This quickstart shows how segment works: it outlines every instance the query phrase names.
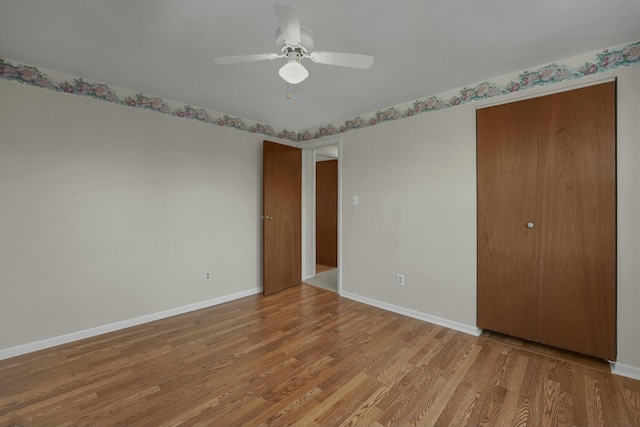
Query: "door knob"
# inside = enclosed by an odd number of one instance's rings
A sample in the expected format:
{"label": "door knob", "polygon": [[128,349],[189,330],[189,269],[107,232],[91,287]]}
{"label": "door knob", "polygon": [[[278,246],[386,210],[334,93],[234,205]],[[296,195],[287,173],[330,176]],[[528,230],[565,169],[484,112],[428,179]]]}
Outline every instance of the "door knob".
{"label": "door knob", "polygon": [[270,216],[262,216],[262,219],[271,220],[274,218]]}
{"label": "door knob", "polygon": [[534,227],[534,223],[530,222],[528,222],[527,225],[527,227],[531,229],[532,228]]}

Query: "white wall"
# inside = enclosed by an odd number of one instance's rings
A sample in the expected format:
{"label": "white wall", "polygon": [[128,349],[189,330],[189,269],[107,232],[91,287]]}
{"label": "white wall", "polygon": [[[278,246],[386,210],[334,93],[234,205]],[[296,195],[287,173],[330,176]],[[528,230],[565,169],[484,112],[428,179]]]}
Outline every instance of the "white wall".
{"label": "white wall", "polygon": [[618,209],[617,213],[618,309],[618,361],[640,369],[640,333],[638,329],[640,322],[640,312],[638,308],[640,301],[640,175],[639,169],[640,161],[640,66],[622,70],[619,74],[617,93],[617,203]]}
{"label": "white wall", "polygon": [[[474,106],[464,106],[344,134],[341,158],[343,165],[343,226],[342,287],[344,291],[469,325],[475,325],[475,276],[476,256],[475,233],[476,204],[475,185],[475,147]],[[396,272],[405,274],[405,287],[396,286]],[[352,198],[358,195],[358,205],[353,207]]]}
{"label": "white wall", "polygon": [[[344,134],[341,155],[343,169],[343,226],[342,289],[348,294],[438,317],[474,328],[476,324],[476,165],[475,109],[483,104],[475,103],[349,132]],[[490,102],[498,103],[596,81],[618,75],[618,362],[640,368],[640,334],[636,331],[639,324],[640,278],[640,199],[638,166],[640,156],[640,67],[631,67],[598,76],[508,96]],[[406,286],[395,285],[396,273],[405,273]],[[359,206],[352,206],[352,195],[359,195]]]}
{"label": "white wall", "polygon": [[[257,288],[260,284],[261,138],[252,134],[76,96],[0,81],[0,330],[0,350],[15,346]],[[205,280],[205,272],[212,272],[211,280]]]}

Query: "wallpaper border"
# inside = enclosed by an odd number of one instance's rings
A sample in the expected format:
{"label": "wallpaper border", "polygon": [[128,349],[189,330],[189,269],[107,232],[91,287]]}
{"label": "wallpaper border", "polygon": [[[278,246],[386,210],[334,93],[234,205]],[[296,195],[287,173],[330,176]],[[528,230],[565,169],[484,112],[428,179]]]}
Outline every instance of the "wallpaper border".
{"label": "wallpaper border", "polygon": [[552,63],[533,69],[490,80],[437,95],[412,101],[341,121],[297,132],[284,129],[277,131],[270,125],[198,107],[123,89],[116,89],[102,83],[89,81],[78,77],[65,76],[57,80],[48,75],[56,72],[45,72],[34,66],[16,63],[0,57],[0,80],[6,80],[60,92],[88,97],[121,105],[149,110],[173,116],[300,143],[337,135],[353,130],[374,126],[383,123],[407,118],[426,113],[512,93],[524,91],[532,88],[580,78],[613,70],[620,67],[640,64],[640,41],[606,49],[600,53],[592,53],[581,57],[590,58],[585,61],[580,61],[574,66],[566,65],[572,61],[567,59],[564,64]]}

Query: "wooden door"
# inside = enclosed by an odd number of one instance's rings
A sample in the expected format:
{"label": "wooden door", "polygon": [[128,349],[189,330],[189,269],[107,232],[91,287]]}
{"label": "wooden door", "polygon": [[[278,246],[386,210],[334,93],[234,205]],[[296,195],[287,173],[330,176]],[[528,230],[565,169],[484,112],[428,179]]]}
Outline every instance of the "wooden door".
{"label": "wooden door", "polygon": [[477,321],[479,327],[533,340],[537,339],[537,262],[537,240],[535,230],[527,227],[528,222],[538,223],[537,202],[537,99],[477,110],[477,193],[478,197],[477,274]]}
{"label": "wooden door", "polygon": [[301,214],[302,170],[302,151],[297,148],[271,142],[264,141],[263,146],[263,293],[267,295],[301,283]]}
{"label": "wooden door", "polygon": [[316,163],[316,262],[323,265],[337,267],[337,241],[338,231],[337,227],[338,195],[338,160],[329,160],[327,161],[321,161]]}
{"label": "wooden door", "polygon": [[616,358],[616,232],[615,109],[615,83],[611,82],[556,94],[542,98],[544,102],[538,116],[541,216],[544,222],[536,229],[540,236],[539,267],[539,340],[544,343],[611,360]]}
{"label": "wooden door", "polygon": [[477,115],[478,203],[478,326],[594,356],[614,360],[616,356],[616,281],[615,82],[585,88],[480,110]]}

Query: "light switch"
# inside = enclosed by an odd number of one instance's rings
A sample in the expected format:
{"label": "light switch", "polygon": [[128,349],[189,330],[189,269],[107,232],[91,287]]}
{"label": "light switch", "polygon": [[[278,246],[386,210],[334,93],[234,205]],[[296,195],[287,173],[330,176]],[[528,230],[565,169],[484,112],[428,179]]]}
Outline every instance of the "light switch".
{"label": "light switch", "polygon": [[352,204],[355,206],[358,205],[358,196],[356,195],[354,195],[352,200]]}

